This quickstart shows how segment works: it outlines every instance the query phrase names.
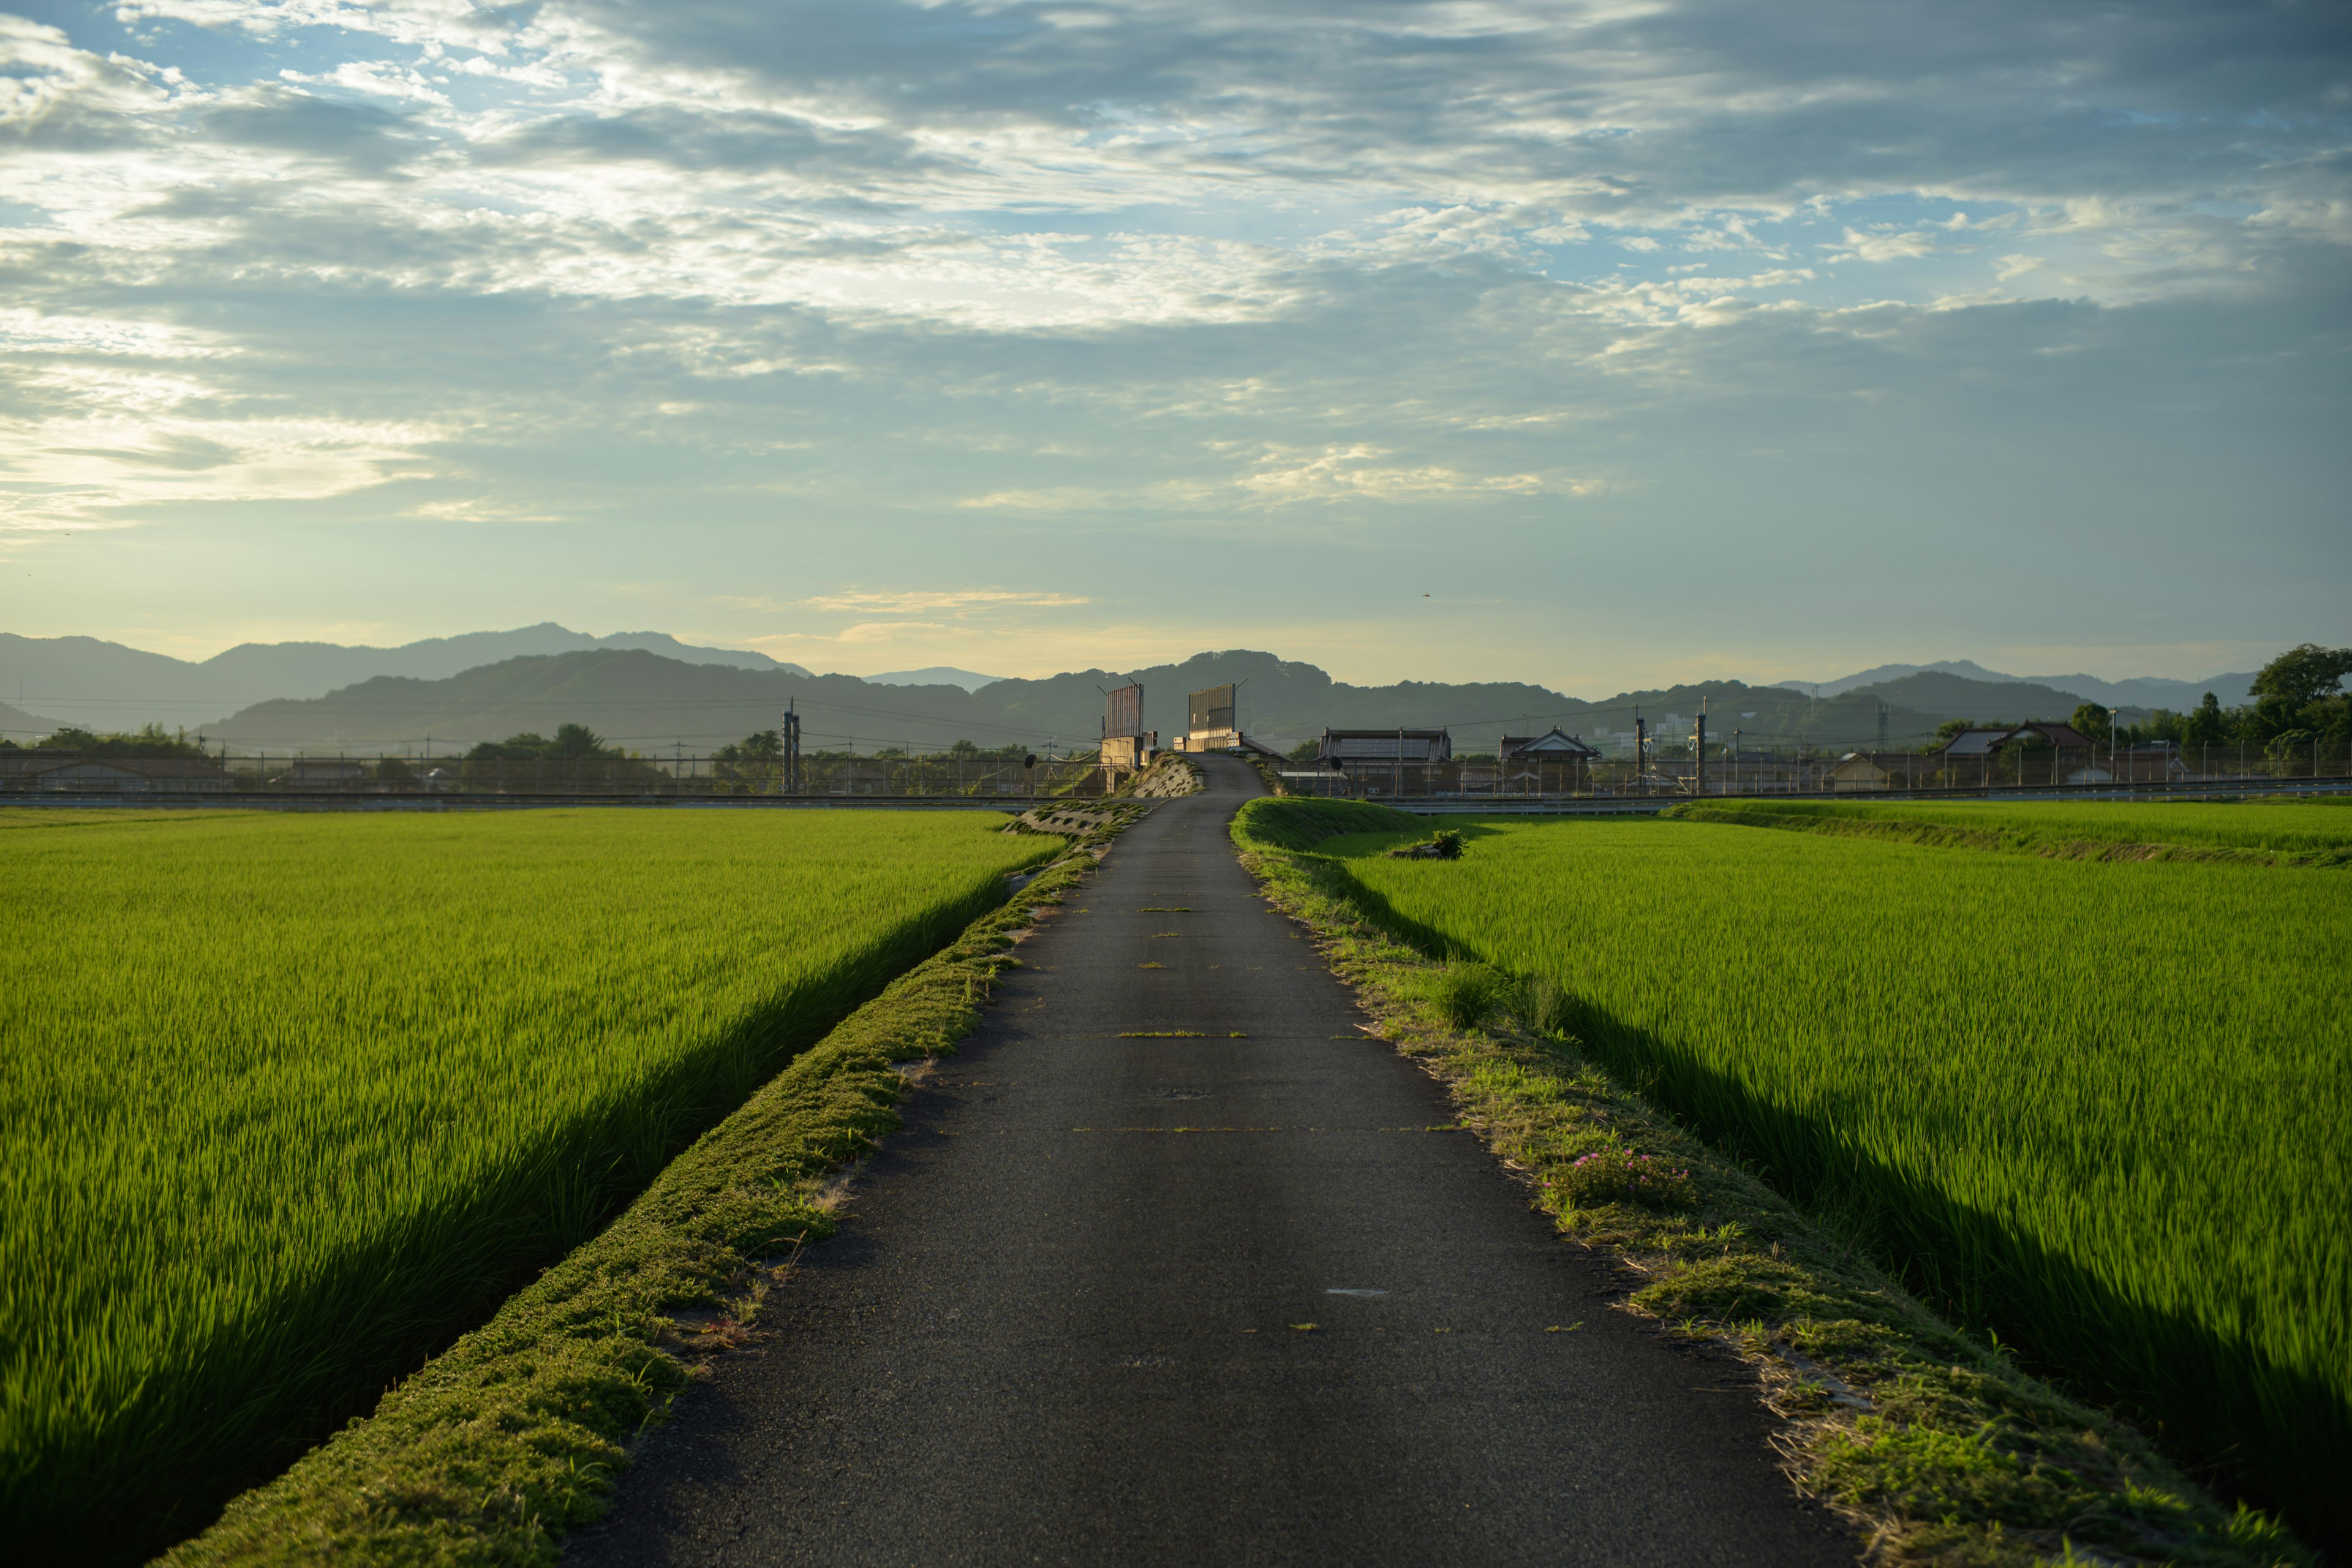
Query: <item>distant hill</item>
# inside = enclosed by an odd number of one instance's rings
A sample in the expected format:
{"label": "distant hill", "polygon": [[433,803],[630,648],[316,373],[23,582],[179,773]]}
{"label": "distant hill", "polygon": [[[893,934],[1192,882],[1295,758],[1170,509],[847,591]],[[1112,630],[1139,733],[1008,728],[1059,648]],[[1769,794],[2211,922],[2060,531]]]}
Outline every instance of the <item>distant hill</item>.
{"label": "distant hill", "polygon": [[951,667],[936,666],[919,669],[879,673],[860,678],[871,684],[900,686],[954,685],[971,691],[1006,678],[982,674]]}
{"label": "distant hill", "polygon": [[60,726],[58,721],[26,712],[10,704],[0,702],[0,735],[20,746],[26,745],[51,732]]}
{"label": "distant hill", "polygon": [[1881,700],[1896,709],[1989,721],[2066,720],[2082,700],[2074,694],[2042,684],[2009,680],[1981,681],[1943,672],[1925,671],[1855,689],[1849,697]]}
{"label": "distant hill", "polygon": [[2223,673],[2198,682],[2156,678],[2135,678],[2111,682],[2084,674],[2055,676],[2012,676],[1989,670],[1972,661],[1957,660],[1921,665],[1890,664],[1820,683],[1787,681],[1780,685],[1831,697],[1865,687],[1879,687],[1921,673],[1945,674],[1988,684],[2039,686],[2113,707],[2184,710],[2199,705],[2209,689],[2225,708],[2247,702],[2255,671]]}
{"label": "distant hill", "polygon": [[992,747],[1021,737],[1001,732],[961,687],[878,687],[847,675],[814,676],[793,667],[756,669],[688,662],[637,649],[602,649],[507,659],[436,681],[381,676],[314,699],[262,702],[206,726],[206,733],[235,747],[373,750],[410,748],[430,742],[436,751],[532,730],[545,734],[565,721],[583,722],[612,742],[651,753],[679,744],[695,752],[775,726],[788,700],[798,700],[808,746],[838,748],[854,737],[862,752],[887,744],[940,746],[965,737]]}
{"label": "distant hill", "polygon": [[1631,735],[1637,708],[1660,740],[1685,739],[1702,700],[1709,704],[1712,739],[1840,750],[1877,742],[1883,700],[1889,744],[1916,743],[1946,716],[1993,716],[2001,704],[1979,691],[1956,710],[1921,709],[1864,691],[1820,701],[1785,689],[1724,680],[1633,692],[1591,702],[1533,684],[1404,682],[1374,688],[1337,681],[1318,667],[1253,650],[1229,650],[1128,672],[1092,670],[993,682],[974,691],[951,684],[892,687],[845,676],[694,664],[640,650],[604,649],[506,660],[436,681],[382,676],[311,700],[260,702],[205,727],[207,735],[241,748],[404,750],[431,739],[436,750],[578,721],[633,750],[703,750],[773,726],[788,700],[797,706],[811,749],[938,748],[963,739],[983,745],[1089,747],[1098,737],[1104,689],[1140,679],[1146,689],[1146,724],[1171,741],[1182,731],[1189,691],[1238,682],[1241,721],[1249,732],[1286,749],[1326,728],[1449,727],[1458,751],[1491,751],[1501,734],[1539,732],[1554,724],[1617,748]]}
{"label": "distant hill", "polygon": [[623,633],[598,637],[546,623],[519,629],[423,640],[388,648],[318,643],[241,644],[203,661],[188,661],[89,637],[31,638],[0,632],[0,691],[25,693],[19,703],[66,722],[100,730],[131,730],[150,721],[194,729],[269,698],[312,698],[382,675],[433,681],[519,656],[549,655],[599,648],[641,648],[686,663],[798,671],[757,651],[694,647],[661,632]]}

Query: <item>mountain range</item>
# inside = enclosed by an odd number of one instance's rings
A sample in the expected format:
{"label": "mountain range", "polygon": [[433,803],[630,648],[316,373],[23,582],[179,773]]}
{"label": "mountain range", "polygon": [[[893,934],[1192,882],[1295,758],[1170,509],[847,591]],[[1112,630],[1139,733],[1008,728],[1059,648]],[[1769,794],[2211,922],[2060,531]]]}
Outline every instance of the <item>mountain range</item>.
{"label": "mountain range", "polygon": [[1189,691],[1235,682],[1241,725],[1251,734],[1285,749],[1328,728],[1448,727],[1459,751],[1490,751],[1502,733],[1538,733],[1555,724],[1612,750],[1624,748],[1639,714],[1659,739],[1685,738],[1704,701],[1715,737],[1752,746],[1807,742],[1818,747],[1917,743],[1946,718],[2064,718],[2077,700],[2047,688],[1984,685],[1929,672],[1822,700],[1782,688],[1717,680],[1624,693],[1595,702],[1528,683],[1342,683],[1317,667],[1251,649],[1204,653],[1180,663],[1122,672],[1094,670],[993,682],[974,690],[951,683],[895,687],[847,676],[691,664],[643,650],[604,648],[506,660],[436,681],[382,676],[317,698],[257,703],[205,728],[207,737],[238,749],[394,751],[450,747],[577,721],[634,751],[702,750],[772,727],[788,703],[799,711],[810,750],[934,749],[962,739],[985,746],[1087,748],[1098,738],[1106,690],[1134,679],[1145,686],[1145,723],[1170,740],[1183,730]]}
{"label": "mountain range", "polygon": [[1007,678],[982,674],[951,667],[936,666],[917,669],[879,673],[860,678],[870,683],[884,685],[956,685],[972,690]]}
{"label": "mountain range", "polygon": [[239,644],[203,661],[189,661],[89,637],[32,638],[0,632],[0,700],[52,721],[103,731],[133,730],[147,722],[195,729],[247,707],[274,699],[310,698],[382,676],[435,681],[520,656],[544,656],[595,649],[644,649],[684,663],[807,673],[755,651],[692,647],[661,632],[621,633],[601,637],[545,623],[517,629],[421,640],[388,648],[310,642]]}
{"label": "mountain range", "polygon": [[2045,687],[2113,708],[2170,709],[2181,712],[2199,705],[2205,691],[2212,691],[2224,708],[2246,703],[2256,671],[2223,673],[2197,682],[2143,677],[2111,682],[2084,674],[2055,676],[2015,676],[1991,671],[1969,660],[1951,660],[1922,665],[1887,664],[1823,682],[1781,681],[1780,685],[1832,698],[1859,688],[1880,685],[1922,673],[1945,674],[1980,683]]}
{"label": "mountain range", "polygon": [[0,633],[0,692],[24,694],[14,707],[0,701],[0,728],[20,742],[66,722],[121,731],[149,721],[185,727],[237,749],[436,751],[578,721],[632,750],[706,749],[772,726],[788,702],[799,710],[811,749],[933,748],[966,739],[985,746],[1089,746],[1098,735],[1106,689],[1135,679],[1146,688],[1146,725],[1170,740],[1183,730],[1189,691],[1234,681],[1244,729],[1285,749],[1328,728],[1448,727],[1459,751],[1489,751],[1502,732],[1536,733],[1555,724],[1611,749],[1623,749],[1638,710],[1659,739],[1685,739],[1704,700],[1713,737],[1753,746],[1916,744],[1946,719],[2064,719],[2085,694],[2104,701],[2124,693],[2202,690],[2241,701],[2250,676],[2219,676],[2211,682],[2017,680],[1962,660],[1931,666],[1887,665],[1819,688],[1707,680],[1589,700],[1526,682],[1349,684],[1309,664],[1252,650],[1228,650],[1130,671],[1084,670],[1037,679],[996,679],[949,666],[870,676],[819,675],[752,651],[693,647],[660,632],[592,637],[551,624],[376,648],[315,643],[241,646],[195,663],[85,637],[37,639]]}

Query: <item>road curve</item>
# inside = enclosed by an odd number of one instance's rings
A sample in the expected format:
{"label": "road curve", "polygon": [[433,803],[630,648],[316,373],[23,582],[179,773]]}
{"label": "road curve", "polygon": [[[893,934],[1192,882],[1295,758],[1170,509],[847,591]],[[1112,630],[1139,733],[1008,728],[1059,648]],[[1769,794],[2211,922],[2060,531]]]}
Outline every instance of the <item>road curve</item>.
{"label": "road curve", "polygon": [[844,1226],[768,1303],[760,1347],[723,1360],[642,1449],[606,1521],[572,1538],[569,1564],[1853,1564],[1859,1546],[1777,1471],[1751,1375],[1728,1353],[1679,1347],[1606,1303],[1621,1289],[1601,1261],[1563,1239],[1454,1115],[1439,1086],[1360,1027],[1364,1017],[1295,927],[1267,906],[1234,857],[1225,824],[1257,780],[1240,763],[1212,758],[1209,793],[1163,805],[1123,837],[1096,880],[1028,943],[982,1028],[908,1101],[906,1128],[860,1173]]}

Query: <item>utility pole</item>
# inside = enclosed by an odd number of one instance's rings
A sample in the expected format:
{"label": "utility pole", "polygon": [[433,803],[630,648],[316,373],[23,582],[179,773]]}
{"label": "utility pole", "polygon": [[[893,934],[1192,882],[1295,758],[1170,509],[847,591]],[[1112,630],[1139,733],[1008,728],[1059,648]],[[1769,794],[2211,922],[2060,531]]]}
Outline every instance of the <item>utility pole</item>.
{"label": "utility pole", "polygon": [[1636,706],[1635,710],[1635,742],[1634,746],[1635,783],[1637,788],[1646,790],[1646,724]]}
{"label": "utility pole", "polygon": [[1696,721],[1694,753],[1694,772],[1695,795],[1703,799],[1706,793],[1706,698],[1703,695]]}
{"label": "utility pole", "polygon": [[1882,699],[1878,703],[1877,721],[1877,749],[1881,753],[1886,750],[1887,742],[1888,711],[1886,704]]}
{"label": "utility pole", "polygon": [[1730,793],[1737,794],[1739,788],[1739,767],[1742,730],[1735,727],[1730,756],[1732,770]]}
{"label": "utility pole", "polygon": [[781,784],[785,794],[799,794],[799,757],[801,746],[801,724],[796,712],[796,699],[788,700],[788,707],[782,718],[780,727],[781,756]]}

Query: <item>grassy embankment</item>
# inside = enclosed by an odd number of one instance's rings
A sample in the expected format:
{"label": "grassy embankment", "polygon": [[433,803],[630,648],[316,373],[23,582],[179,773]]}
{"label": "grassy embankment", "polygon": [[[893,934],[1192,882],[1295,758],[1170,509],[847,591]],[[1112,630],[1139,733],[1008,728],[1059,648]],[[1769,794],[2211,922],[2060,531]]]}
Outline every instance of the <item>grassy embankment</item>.
{"label": "grassy embankment", "polygon": [[[2321,1531],[2342,1430],[2344,1165],[2327,1129],[2343,1116],[2342,1032],[2326,1033],[2326,931],[2342,928],[2338,879],[2238,866],[2052,862],[1661,821],[1474,825],[1461,862],[1389,860],[1377,852],[1425,828],[1381,808],[1288,801],[1252,803],[1235,833],[1279,898],[1332,938],[1333,955],[1395,1023],[1406,1049],[1433,1058],[1503,1153],[1530,1171],[1565,1230],[1617,1247],[1647,1274],[1637,1306],[1740,1344],[1771,1369],[1800,1479],[1870,1526],[1892,1558],[2026,1563],[2077,1545],[2142,1561],[2293,1562],[2294,1543],[2258,1516],[2220,1512],[2139,1437],[2021,1373],[2002,1342],[2162,1420],[2167,1440],[2214,1458],[2218,1442],[2256,1446],[2264,1479]],[[1933,1317],[1864,1259],[1877,1257],[1960,1318],[1967,1334]],[[1691,1177],[1633,1184],[1645,1152]]]}
{"label": "grassy embankment", "polygon": [[2352,866],[2352,821],[2334,822],[2335,813],[2314,810],[2316,805],[2352,803],[2349,796],[2227,805],[2188,803],[2108,803],[1775,801],[1768,797],[1713,800],[1670,808],[1664,815],[1687,820],[1721,822],[1846,837],[1871,837],[1929,845],[2084,859],[2179,859],[2324,867]]}
{"label": "grassy embankment", "polygon": [[685,1147],[856,1005],[1006,897],[1005,872],[1044,859],[1059,842],[1001,835],[1002,815],[587,813],[477,816],[96,815],[0,836],[11,892],[26,912],[0,957],[0,1511],[17,1547],[57,1561],[131,1561],[199,1527],[231,1492],[273,1474],[604,1223]]}

